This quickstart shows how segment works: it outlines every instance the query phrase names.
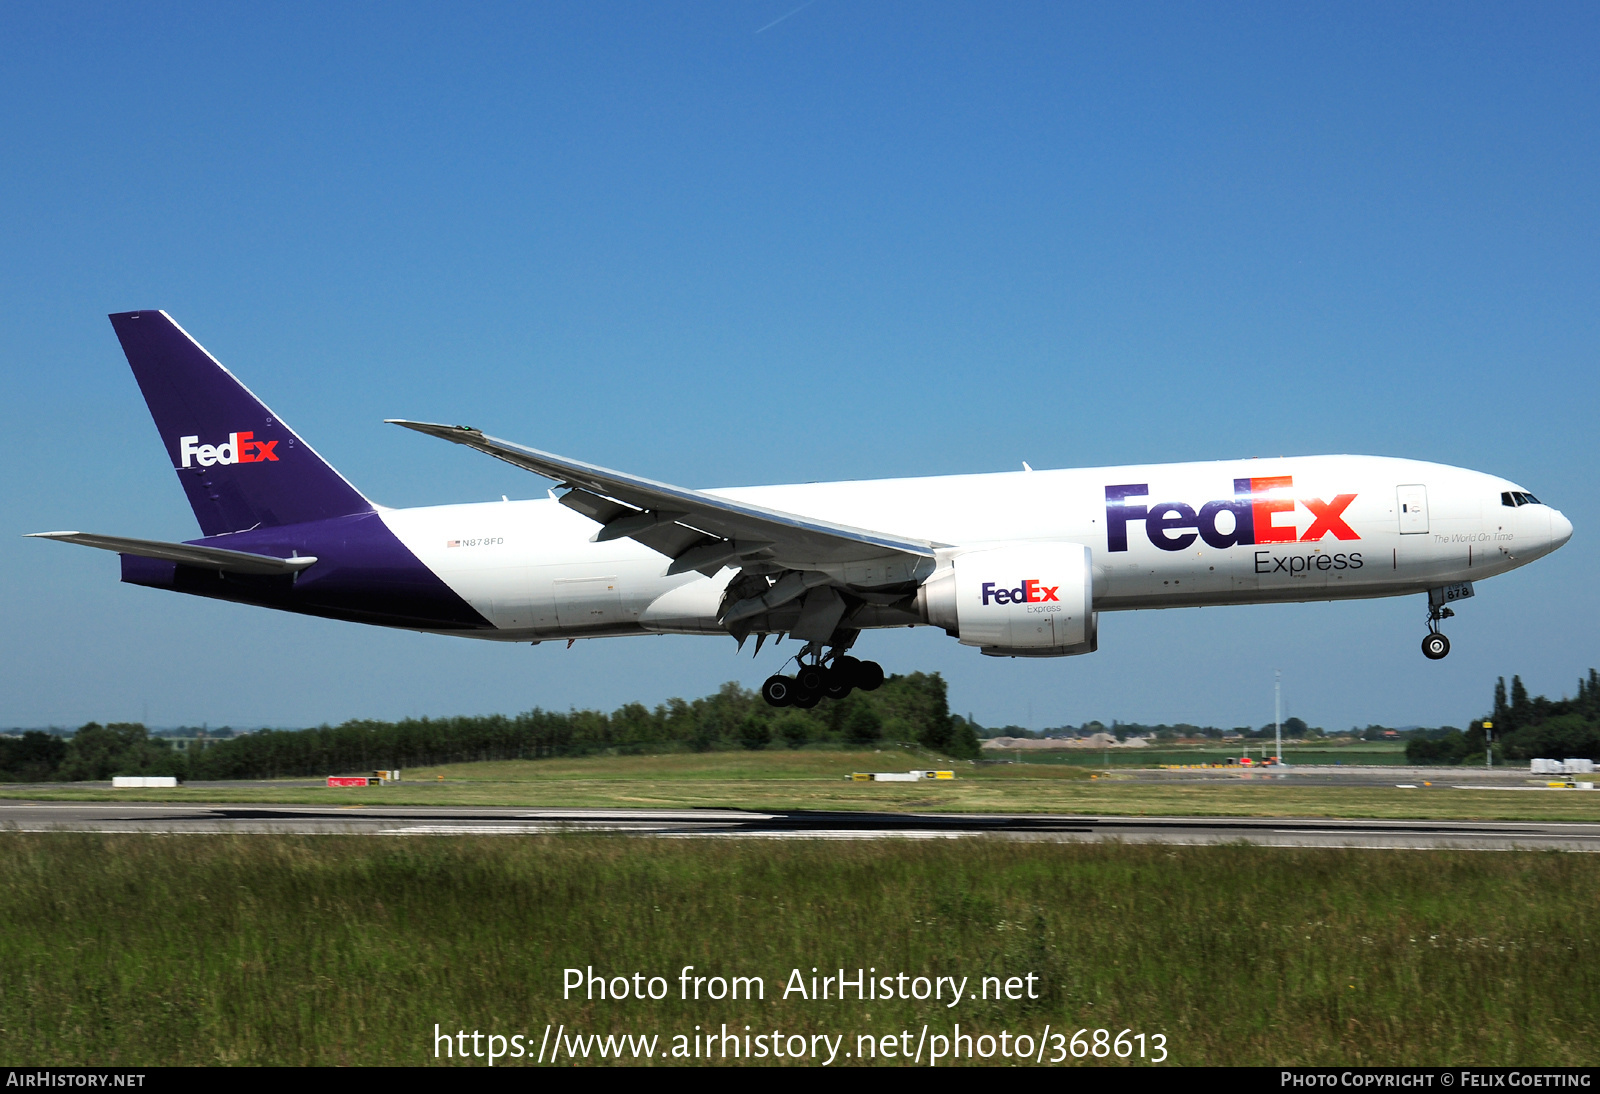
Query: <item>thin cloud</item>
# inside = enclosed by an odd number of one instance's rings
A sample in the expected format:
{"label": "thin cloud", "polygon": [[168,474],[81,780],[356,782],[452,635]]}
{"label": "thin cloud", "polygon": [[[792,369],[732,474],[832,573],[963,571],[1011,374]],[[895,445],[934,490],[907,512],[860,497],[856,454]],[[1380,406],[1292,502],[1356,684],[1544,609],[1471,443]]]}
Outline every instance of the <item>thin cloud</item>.
{"label": "thin cloud", "polygon": [[754,34],[760,34],[783,22],[813,4],[816,0],[806,0],[806,2],[755,31]]}

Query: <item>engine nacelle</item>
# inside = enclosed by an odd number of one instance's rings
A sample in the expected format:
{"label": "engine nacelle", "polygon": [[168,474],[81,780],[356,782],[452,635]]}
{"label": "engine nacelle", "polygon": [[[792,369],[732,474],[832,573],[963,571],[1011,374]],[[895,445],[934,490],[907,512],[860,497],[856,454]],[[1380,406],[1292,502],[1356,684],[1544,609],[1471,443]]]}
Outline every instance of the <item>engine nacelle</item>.
{"label": "engine nacelle", "polygon": [[979,646],[984,654],[995,656],[1065,656],[1093,652],[1097,647],[1097,615],[1092,608],[1092,562],[1090,549],[1082,544],[1059,543],[1021,543],[960,553],[933,574],[917,591],[917,607],[922,617],[967,645]]}

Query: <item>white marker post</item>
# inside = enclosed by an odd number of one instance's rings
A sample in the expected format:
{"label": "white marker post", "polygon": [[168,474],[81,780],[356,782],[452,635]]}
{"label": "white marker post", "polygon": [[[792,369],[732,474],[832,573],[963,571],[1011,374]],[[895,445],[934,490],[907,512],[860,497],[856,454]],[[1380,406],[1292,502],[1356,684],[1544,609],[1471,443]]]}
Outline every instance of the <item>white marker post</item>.
{"label": "white marker post", "polygon": [[1281,738],[1281,670],[1275,670],[1275,711],[1274,715],[1275,737],[1275,761],[1278,766],[1282,766],[1283,762]]}

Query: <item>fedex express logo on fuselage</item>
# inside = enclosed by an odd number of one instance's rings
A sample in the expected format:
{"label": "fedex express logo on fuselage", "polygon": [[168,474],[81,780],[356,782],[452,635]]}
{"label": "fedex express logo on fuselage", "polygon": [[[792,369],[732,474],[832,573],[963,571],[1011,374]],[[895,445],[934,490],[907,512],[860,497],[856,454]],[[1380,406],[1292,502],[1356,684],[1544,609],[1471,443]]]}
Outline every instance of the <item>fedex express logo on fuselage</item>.
{"label": "fedex express logo on fuselage", "polygon": [[206,468],[218,464],[226,465],[257,462],[276,462],[280,459],[274,450],[279,441],[255,441],[253,431],[230,433],[228,441],[220,445],[198,444],[199,436],[180,437],[181,468],[189,468],[194,462]]}
{"label": "fedex express logo on fuselage", "polygon": [[[1217,549],[1244,545],[1319,541],[1330,534],[1341,541],[1361,539],[1341,516],[1358,495],[1340,494],[1326,502],[1318,498],[1297,499],[1314,518],[1302,535],[1294,524],[1295,499],[1279,493],[1293,488],[1292,475],[1234,479],[1234,498],[1209,501],[1197,509],[1181,502],[1163,502],[1149,506],[1132,500],[1148,497],[1148,484],[1113,485],[1105,487],[1108,552],[1127,552],[1129,522],[1143,522],[1148,540],[1159,549],[1172,552],[1186,549],[1198,539]],[[1232,523],[1225,531],[1218,525]]]}

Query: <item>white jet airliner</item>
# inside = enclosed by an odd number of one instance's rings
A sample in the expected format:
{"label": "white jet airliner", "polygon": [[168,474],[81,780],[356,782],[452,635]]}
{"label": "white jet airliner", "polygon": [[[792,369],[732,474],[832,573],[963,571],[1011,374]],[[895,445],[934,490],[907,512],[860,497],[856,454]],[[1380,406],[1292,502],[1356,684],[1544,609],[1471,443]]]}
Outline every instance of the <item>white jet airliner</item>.
{"label": "white jet airliner", "polygon": [[1566,544],[1573,527],[1563,515],[1505,478],[1443,465],[1385,457],[1333,455],[706,490],[682,488],[535,450],[466,427],[403,421],[393,423],[484,452],[558,483],[549,499],[390,509],[369,502],[162,311],[110,316],[204,535],[174,544],[66,531],[37,534],[118,552],[125,582],[321,616],[428,632],[519,642],[667,633],[766,638],[785,635],[804,643],[794,676],[774,675],[762,687],[769,703],[803,707],[882,683],[882,667],[847,655],[863,629],[931,625],[988,655],[1060,657],[1095,651],[1099,611],[1426,594],[1429,606],[1423,654],[1437,660],[1450,651],[1439,624],[1478,581],[1524,565]]}

